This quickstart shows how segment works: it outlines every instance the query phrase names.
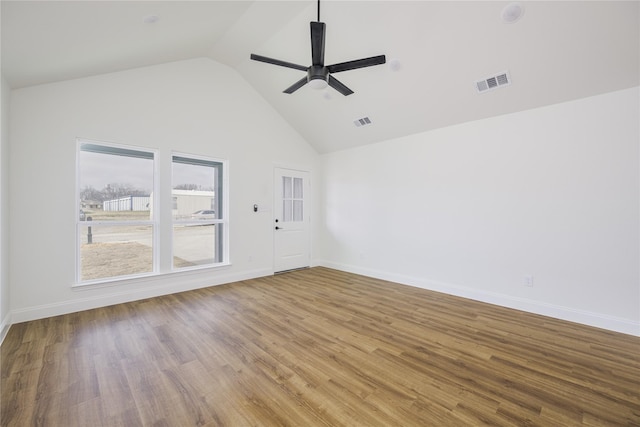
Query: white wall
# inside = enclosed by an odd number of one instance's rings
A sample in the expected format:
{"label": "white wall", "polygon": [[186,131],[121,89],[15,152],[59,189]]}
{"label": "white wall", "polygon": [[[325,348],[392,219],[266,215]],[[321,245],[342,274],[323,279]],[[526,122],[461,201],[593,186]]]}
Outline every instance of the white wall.
{"label": "white wall", "polygon": [[[324,185],[322,201],[325,226],[318,255],[320,264],[606,328],[640,336],[639,209],[640,195],[639,162],[640,93],[638,87],[613,93],[469,123],[368,146],[320,156]],[[524,287],[523,277],[534,275],[534,287]]]}
{"label": "white wall", "polygon": [[10,308],[9,259],[9,249],[8,245],[9,233],[8,190],[9,185],[9,108],[11,90],[3,76],[0,83],[1,84],[0,93],[0,153],[0,343],[4,338],[11,323]]}
{"label": "white wall", "polygon": [[[315,263],[460,295],[633,334],[640,335],[639,214],[639,88],[470,123],[322,156],[317,170],[318,157],[305,141],[232,70],[209,59],[198,59],[11,91],[10,136],[5,125],[9,90],[3,90],[1,165],[1,316],[7,316],[7,298],[15,322],[265,274],[272,272],[272,181],[274,163],[310,169],[313,183],[322,178],[323,197],[313,203],[322,209],[323,227],[315,229]],[[75,252],[75,162],[76,136],[159,149],[162,154],[174,150],[230,160],[232,266],[205,273],[196,272],[129,281],[115,286],[74,290]],[[534,287],[522,286],[524,275],[534,275]],[[254,202],[268,209],[256,214],[251,210]],[[165,161],[160,167],[166,177],[171,165]],[[170,212],[171,197],[165,197],[166,212]]]}
{"label": "white wall", "polygon": [[[14,90],[11,97],[10,196],[11,308],[14,323],[26,320],[202,286],[270,274],[273,270],[272,248],[273,243],[272,210],[253,213],[253,203],[267,208],[273,204],[273,169],[276,164],[306,168],[314,175],[318,155],[235,71],[211,60],[202,58],[80,79]],[[93,139],[159,149],[162,160],[161,179],[169,179],[171,165],[168,153],[172,150],[229,160],[230,190],[231,266],[210,271],[168,275],[160,278],[131,280],[115,286],[73,289],[75,266],[75,179],[76,137]],[[164,221],[169,222],[171,213],[170,188],[163,199]],[[163,241],[168,241],[172,228],[164,227],[161,232]],[[165,264],[170,264],[170,251],[164,251]]]}

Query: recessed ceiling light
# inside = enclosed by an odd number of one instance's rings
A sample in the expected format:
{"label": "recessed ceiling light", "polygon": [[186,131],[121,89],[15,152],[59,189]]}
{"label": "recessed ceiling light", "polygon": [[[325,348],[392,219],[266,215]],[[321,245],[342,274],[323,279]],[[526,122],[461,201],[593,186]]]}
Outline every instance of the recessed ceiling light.
{"label": "recessed ceiling light", "polygon": [[156,23],[159,19],[160,18],[156,15],[148,15],[143,17],[143,22],[146,24],[151,24]]}
{"label": "recessed ceiling light", "polygon": [[402,65],[399,59],[395,59],[395,58],[389,61],[389,68],[393,71],[399,71],[402,67]]}
{"label": "recessed ceiling light", "polygon": [[513,2],[504,7],[501,13],[501,17],[504,23],[514,23],[518,21],[522,17],[524,13],[524,6],[517,2]]}

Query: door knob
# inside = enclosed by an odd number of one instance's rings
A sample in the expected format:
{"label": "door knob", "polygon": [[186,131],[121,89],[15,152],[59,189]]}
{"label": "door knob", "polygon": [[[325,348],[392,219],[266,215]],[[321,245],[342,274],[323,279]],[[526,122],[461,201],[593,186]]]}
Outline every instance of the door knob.
{"label": "door knob", "polygon": [[275,229],[276,230],[283,229],[280,227],[276,226]]}

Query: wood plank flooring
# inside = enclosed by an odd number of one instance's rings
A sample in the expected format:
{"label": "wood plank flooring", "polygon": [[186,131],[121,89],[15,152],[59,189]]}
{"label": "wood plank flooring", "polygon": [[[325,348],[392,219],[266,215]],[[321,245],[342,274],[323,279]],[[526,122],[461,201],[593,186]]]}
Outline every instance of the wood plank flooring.
{"label": "wood plank flooring", "polygon": [[476,426],[640,426],[640,338],[633,337],[323,268],[322,267],[13,325],[1,348],[1,426]]}

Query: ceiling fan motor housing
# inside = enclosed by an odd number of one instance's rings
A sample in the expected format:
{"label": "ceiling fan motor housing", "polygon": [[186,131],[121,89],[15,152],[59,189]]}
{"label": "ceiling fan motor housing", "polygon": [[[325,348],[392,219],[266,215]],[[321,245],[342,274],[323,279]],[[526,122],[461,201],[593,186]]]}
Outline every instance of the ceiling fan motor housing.
{"label": "ceiling fan motor housing", "polygon": [[310,82],[313,80],[322,80],[328,83],[329,72],[326,66],[311,65],[308,69],[307,81]]}

